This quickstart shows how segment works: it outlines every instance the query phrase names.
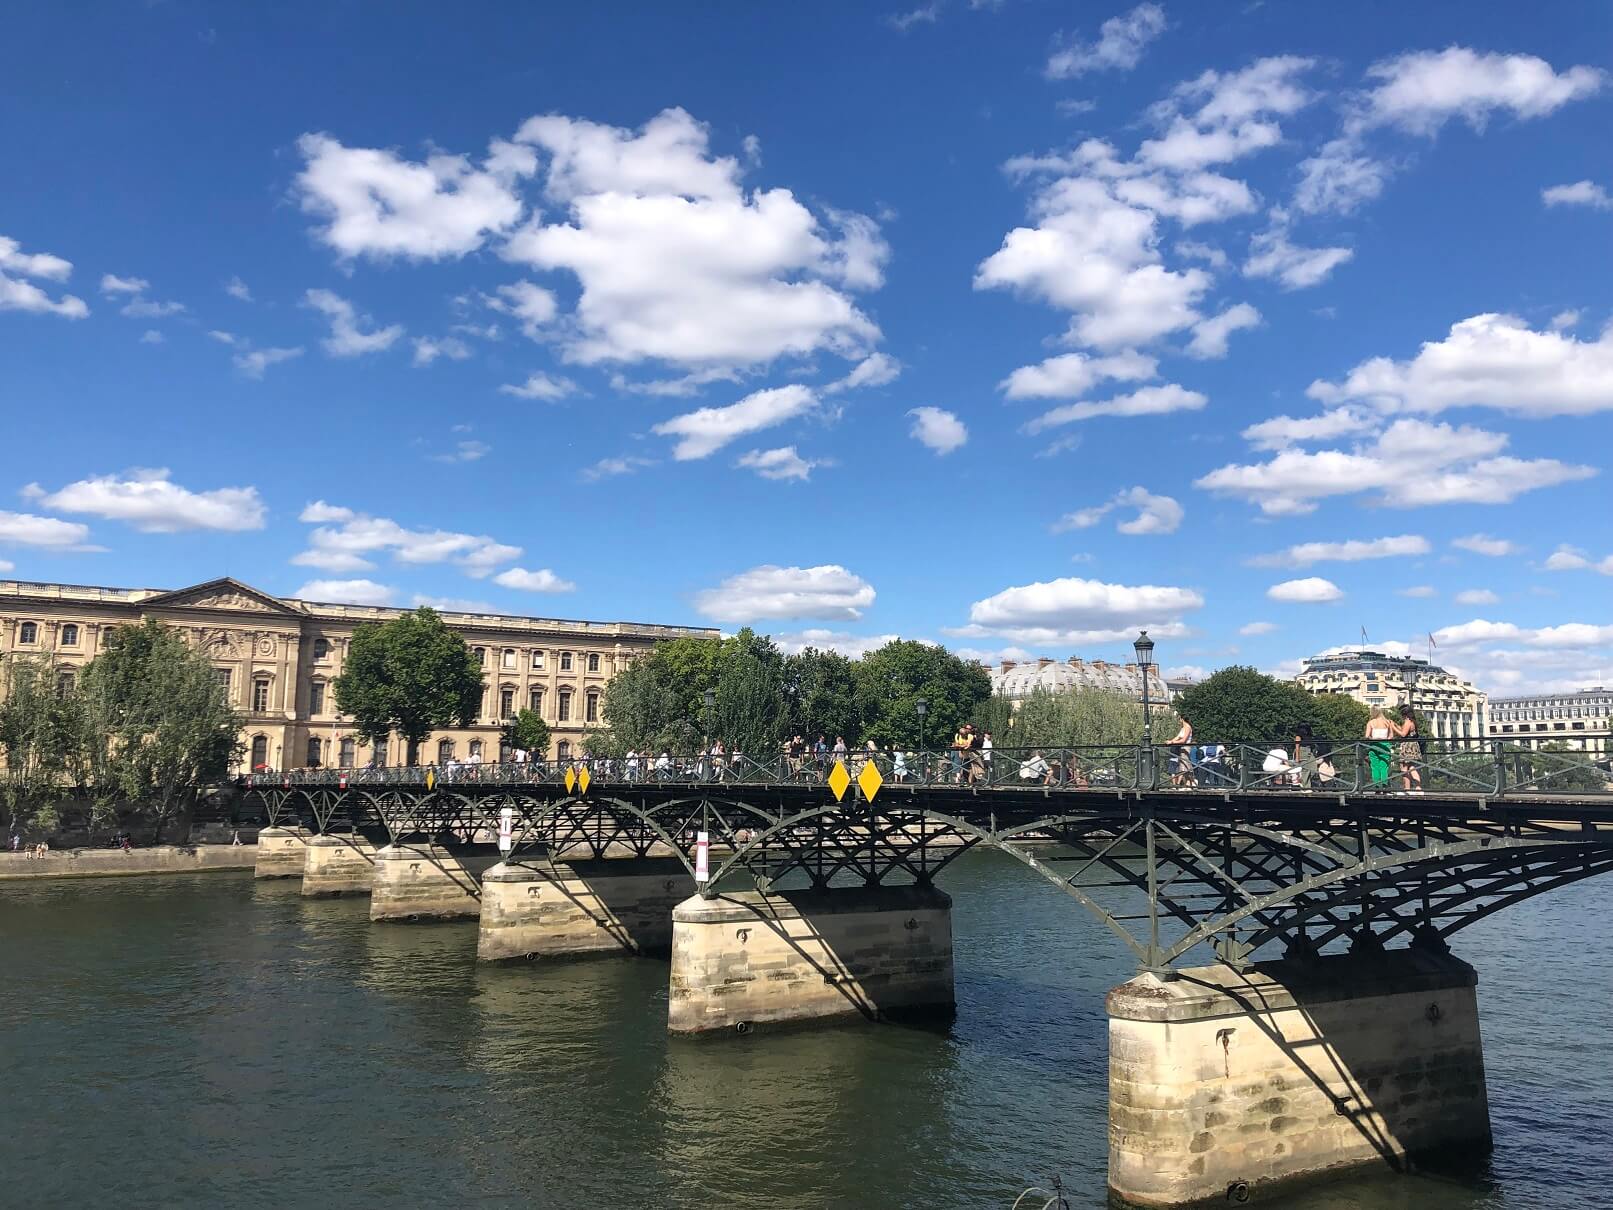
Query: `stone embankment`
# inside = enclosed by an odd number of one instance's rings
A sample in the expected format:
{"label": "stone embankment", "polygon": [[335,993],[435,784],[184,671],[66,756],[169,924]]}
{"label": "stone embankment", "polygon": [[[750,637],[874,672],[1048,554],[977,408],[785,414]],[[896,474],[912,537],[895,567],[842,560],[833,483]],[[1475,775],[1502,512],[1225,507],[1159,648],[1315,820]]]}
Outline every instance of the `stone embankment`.
{"label": "stone embankment", "polygon": [[133,849],[127,852],[113,848],[85,848],[52,850],[43,858],[32,858],[23,853],[0,852],[0,881],[81,877],[104,877],[241,870],[252,870],[257,852],[255,842],[241,845],[209,844],[190,846],[154,846]]}

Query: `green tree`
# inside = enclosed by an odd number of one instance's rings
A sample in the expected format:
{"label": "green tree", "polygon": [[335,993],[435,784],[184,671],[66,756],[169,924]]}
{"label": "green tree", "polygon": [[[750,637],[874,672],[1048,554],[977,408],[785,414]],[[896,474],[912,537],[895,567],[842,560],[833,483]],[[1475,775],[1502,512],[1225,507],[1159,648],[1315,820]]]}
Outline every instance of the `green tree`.
{"label": "green tree", "polygon": [[407,742],[407,764],[416,765],[419,745],[436,728],[471,725],[479,709],[483,695],[482,670],[465,641],[446,627],[434,609],[422,607],[382,624],[360,626],[354,634],[342,674],[334,680],[336,700],[342,711],[353,716],[357,731],[372,744],[395,729]]}
{"label": "green tree", "polygon": [[[1144,712],[1141,702],[1121,693],[1091,688],[1077,688],[1056,692],[1040,687],[1017,703],[997,694],[976,710],[972,722],[993,736],[994,746],[1007,749],[1097,746],[1132,746],[1141,742],[1144,726]],[[1170,707],[1155,704],[1151,711],[1154,736],[1168,738],[1178,723]]]}
{"label": "green tree", "polygon": [[53,828],[57,822],[55,809],[68,768],[73,732],[64,697],[58,688],[58,670],[49,657],[14,654],[0,659],[0,804],[6,812],[6,834]]}
{"label": "green tree", "polygon": [[180,632],[150,619],[141,626],[117,629],[108,649],[83,669],[81,691],[97,712],[84,716],[95,733],[84,738],[106,747],[108,765],[121,795],[152,822],[154,842],[160,843],[164,827],[181,808],[190,806],[202,785],[225,776],[238,749],[239,718],[228,705],[211,661],[191,646]]}
{"label": "green tree", "polygon": [[729,752],[741,752],[755,759],[767,759],[778,753],[789,714],[785,697],[785,661],[770,637],[758,635],[747,627],[720,644],[716,662],[713,739],[721,740]]}
{"label": "green tree", "polygon": [[539,713],[523,707],[503,728],[502,741],[505,746],[514,749],[521,749],[533,754],[539,759],[547,759],[550,742],[550,729]]}
{"label": "green tree", "polygon": [[845,736],[850,743],[862,736],[863,726],[858,695],[856,664],[841,653],[808,648],[784,661],[785,694],[790,706],[785,731],[790,735],[799,734],[811,740],[822,734],[832,740],[835,735]]}
{"label": "green tree", "polygon": [[922,743],[930,749],[949,745],[957,727],[969,718],[990,695],[990,679],[985,669],[940,647],[915,641],[896,640],[864,656],[856,665],[858,712],[863,724],[863,738],[872,739],[882,747],[893,744],[906,747],[920,743],[920,727],[915,704],[921,697],[929,703],[923,730]]}
{"label": "green tree", "polygon": [[1213,740],[1225,743],[1266,743],[1290,738],[1297,723],[1310,722],[1318,716],[1311,695],[1295,683],[1276,680],[1247,666],[1232,666],[1220,670],[1181,693],[1173,704],[1178,715],[1193,724],[1196,740]]}
{"label": "green tree", "polygon": [[722,644],[716,639],[679,638],[661,645],[614,676],[607,687],[603,713],[613,743],[638,750],[693,752],[705,734],[704,692],[716,689],[718,656]]}

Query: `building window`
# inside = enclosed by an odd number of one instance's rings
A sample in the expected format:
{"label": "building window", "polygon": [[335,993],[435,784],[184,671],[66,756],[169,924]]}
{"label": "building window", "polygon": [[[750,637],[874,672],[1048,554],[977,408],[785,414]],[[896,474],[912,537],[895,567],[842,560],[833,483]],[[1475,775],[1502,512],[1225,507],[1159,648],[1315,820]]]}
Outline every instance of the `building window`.
{"label": "building window", "polygon": [[270,682],[266,679],[260,678],[253,681],[251,710],[256,713],[265,713],[269,710],[270,692]]}
{"label": "building window", "polygon": [[542,671],[545,666],[545,653],[540,650],[535,650],[531,652],[531,670]]}
{"label": "building window", "polygon": [[501,668],[508,670],[514,670],[517,666],[517,652],[513,649],[504,649],[501,655]]}
{"label": "building window", "polygon": [[315,639],[313,645],[313,659],[316,661],[324,661],[328,659],[330,651],[330,642],[326,639],[321,637]]}
{"label": "building window", "polygon": [[268,742],[267,737],[263,735],[256,735],[251,742],[251,767],[254,772],[267,770]]}
{"label": "building window", "polygon": [[339,746],[339,767],[344,768],[351,768],[355,765],[356,747],[353,739],[349,737],[341,740]]}
{"label": "building window", "polygon": [[322,745],[320,738],[311,735],[307,740],[306,761],[306,766],[310,768],[316,768],[321,765]]}
{"label": "building window", "polygon": [[472,648],[472,652],[479,666],[486,666],[486,649],[479,646]]}
{"label": "building window", "polygon": [[37,643],[38,629],[37,624],[33,622],[24,622],[20,625],[18,643],[24,645],[31,645]]}
{"label": "building window", "polygon": [[557,748],[557,758],[562,761],[570,759],[571,753],[571,748],[570,741],[559,741]]}
{"label": "building window", "polygon": [[505,687],[500,689],[500,718],[505,719],[513,718],[515,711],[514,703],[516,690],[512,687]]}
{"label": "building window", "polygon": [[529,692],[529,707],[533,712],[541,715],[543,706],[544,689],[540,687],[534,687]]}
{"label": "building window", "polygon": [[559,659],[560,659],[559,670],[563,672],[568,672],[572,670],[572,653],[568,652],[561,652]]}
{"label": "building window", "polygon": [[558,695],[557,721],[566,723],[570,718],[572,691],[568,689],[561,689]]}
{"label": "building window", "polygon": [[60,646],[75,647],[79,645],[80,637],[80,627],[75,624],[64,624],[60,632]]}
{"label": "building window", "polygon": [[587,657],[587,671],[590,673],[596,673],[600,671],[600,657],[598,653],[589,653]]}
{"label": "building window", "polygon": [[591,692],[585,696],[585,721],[591,723],[598,722],[598,715],[599,693]]}
{"label": "building window", "polygon": [[387,762],[387,750],[388,740],[384,738],[379,738],[373,741],[373,747],[371,763],[377,766],[385,766]]}
{"label": "building window", "polygon": [[480,763],[482,759],[483,746],[481,740],[472,740],[469,745],[469,758],[472,763]]}
{"label": "building window", "polygon": [[326,683],[322,681],[315,681],[310,686],[310,693],[309,704],[310,714],[316,715],[324,713],[325,703]]}
{"label": "building window", "polygon": [[225,703],[232,701],[232,670],[228,668],[215,668],[215,677]]}
{"label": "building window", "polygon": [[57,697],[64,699],[73,694],[75,679],[73,672],[63,672],[58,674],[56,683]]}
{"label": "building window", "polygon": [[439,741],[437,748],[437,764],[446,765],[454,760],[454,741],[446,738]]}

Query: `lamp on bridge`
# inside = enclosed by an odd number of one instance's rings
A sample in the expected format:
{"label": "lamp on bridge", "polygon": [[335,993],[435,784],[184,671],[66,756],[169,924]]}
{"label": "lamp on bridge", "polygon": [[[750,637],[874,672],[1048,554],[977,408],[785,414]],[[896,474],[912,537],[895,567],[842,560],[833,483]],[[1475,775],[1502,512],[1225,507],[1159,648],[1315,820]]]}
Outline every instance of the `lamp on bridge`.
{"label": "lamp on bridge", "polygon": [[705,731],[704,749],[706,753],[710,753],[712,734],[714,727],[716,695],[714,690],[708,689],[703,694],[704,708],[703,718]]}
{"label": "lamp on bridge", "polygon": [[1414,710],[1413,695],[1420,671],[1409,656],[1403,668],[1404,696],[1404,703],[1407,714],[1412,714]]}
{"label": "lamp on bridge", "polygon": [[1153,661],[1154,643],[1144,629],[1134,643],[1137,664],[1142,678],[1142,703],[1144,711],[1144,727],[1143,740],[1145,745],[1152,746],[1151,727],[1150,671]]}
{"label": "lamp on bridge", "polygon": [[925,720],[928,709],[928,701],[921,697],[915,700],[915,710],[918,720],[918,734],[917,751],[921,753],[924,749],[925,735]]}

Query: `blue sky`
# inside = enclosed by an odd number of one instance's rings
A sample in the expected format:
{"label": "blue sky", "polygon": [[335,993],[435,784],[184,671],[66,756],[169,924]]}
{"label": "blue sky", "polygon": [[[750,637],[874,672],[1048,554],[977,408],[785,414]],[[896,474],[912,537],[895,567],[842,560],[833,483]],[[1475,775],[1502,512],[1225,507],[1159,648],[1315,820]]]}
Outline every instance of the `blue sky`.
{"label": "blue sky", "polygon": [[943,0],[919,7],[495,6],[150,3],[23,7],[8,19],[14,53],[0,82],[0,398],[10,453],[0,485],[0,576],[168,588],[228,573],[283,595],[409,604],[422,599],[549,616],[745,625],[854,652],[886,635],[935,639],[980,655],[1122,657],[1145,624],[1169,670],[1246,662],[1277,671],[1341,643],[1427,650],[1496,693],[1583,684],[1612,674],[1613,274],[1613,14],[1591,5],[1103,5]]}

